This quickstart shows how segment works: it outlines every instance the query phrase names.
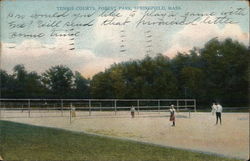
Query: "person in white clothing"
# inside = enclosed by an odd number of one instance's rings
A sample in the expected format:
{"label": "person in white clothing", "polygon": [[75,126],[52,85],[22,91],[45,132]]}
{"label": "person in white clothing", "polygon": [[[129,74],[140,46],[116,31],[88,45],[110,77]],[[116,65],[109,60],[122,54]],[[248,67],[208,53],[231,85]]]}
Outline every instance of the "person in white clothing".
{"label": "person in white clothing", "polygon": [[211,107],[212,109],[211,113],[212,111],[212,115],[214,115],[216,110],[216,106],[217,107],[215,103],[213,103]]}
{"label": "person in white clothing", "polygon": [[135,116],[135,107],[132,106],[131,109],[131,115],[133,119]]}
{"label": "person in white clothing", "polygon": [[76,117],[76,111],[75,107],[71,104],[70,106],[71,110],[70,108],[71,112],[70,110],[71,116],[72,117]]}
{"label": "person in white clothing", "polygon": [[174,122],[173,123],[172,126],[175,126],[175,110],[174,105],[171,105],[170,112],[170,121]]}
{"label": "person in white clothing", "polygon": [[216,105],[216,126],[218,123],[218,118],[220,121],[220,125],[222,123],[221,116],[223,110],[222,106],[218,103]]}

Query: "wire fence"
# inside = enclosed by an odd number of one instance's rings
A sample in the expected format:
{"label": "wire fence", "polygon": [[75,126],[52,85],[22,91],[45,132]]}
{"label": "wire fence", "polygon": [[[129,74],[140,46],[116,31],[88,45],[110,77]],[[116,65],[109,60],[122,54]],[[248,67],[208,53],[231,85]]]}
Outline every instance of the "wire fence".
{"label": "wire fence", "polygon": [[171,105],[175,106],[177,112],[189,112],[189,117],[191,111],[196,111],[196,99],[0,99],[0,118],[19,117],[70,117],[74,117],[95,116],[124,115],[128,115],[132,107],[134,107],[137,115],[153,114],[157,114],[168,111]]}
{"label": "wire fence", "polygon": [[[223,112],[228,112],[226,113],[230,112],[228,113],[233,112],[237,112],[235,113],[240,112],[250,112],[250,108],[248,107],[223,107]],[[197,111],[200,112],[211,112],[212,109],[210,108],[197,108]]]}

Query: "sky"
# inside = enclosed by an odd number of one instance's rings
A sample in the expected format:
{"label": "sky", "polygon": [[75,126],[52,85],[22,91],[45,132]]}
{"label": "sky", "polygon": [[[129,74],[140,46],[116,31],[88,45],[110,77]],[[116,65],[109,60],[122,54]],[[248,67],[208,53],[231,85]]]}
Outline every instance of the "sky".
{"label": "sky", "polygon": [[[74,71],[79,71],[85,78],[90,78],[95,74],[109,68],[112,64],[130,60],[141,59],[147,55],[154,56],[160,53],[171,58],[173,58],[178,52],[187,52],[194,47],[202,48],[207,41],[216,37],[220,40],[229,37],[249,46],[249,7],[247,2],[243,1],[115,1],[111,0],[107,1],[91,1],[87,0],[81,1],[75,0],[71,1],[67,0],[59,1],[42,1],[22,0],[20,1],[1,1],[1,58],[0,56],[1,69],[5,70],[11,73],[14,66],[18,64],[23,64],[28,71],[35,71],[41,74],[52,66],[59,65],[65,65]],[[143,25],[139,23],[142,19],[148,22],[154,22],[176,20],[182,20],[183,16],[189,14],[188,19],[193,19],[199,17],[194,25]],[[233,24],[227,23],[206,24],[200,22],[208,17],[213,21],[224,14],[232,20]],[[103,25],[105,20],[112,20],[114,18],[114,22],[123,22],[127,19],[129,22],[124,25]],[[76,36],[50,36],[54,33],[59,34],[66,34],[77,33]],[[48,17],[52,15],[64,14],[68,16],[62,17]],[[85,24],[85,26],[69,26],[72,22],[76,24]],[[38,37],[30,37],[29,35],[36,35],[41,34],[44,36]],[[145,16],[146,13],[152,13],[152,15]],[[57,25],[53,24],[54,21],[59,23]],[[152,7],[148,10],[144,7]],[[86,26],[87,22],[92,26]],[[107,16],[102,15],[103,11]],[[213,13],[215,15],[207,15]],[[105,11],[104,8],[109,10]]]}

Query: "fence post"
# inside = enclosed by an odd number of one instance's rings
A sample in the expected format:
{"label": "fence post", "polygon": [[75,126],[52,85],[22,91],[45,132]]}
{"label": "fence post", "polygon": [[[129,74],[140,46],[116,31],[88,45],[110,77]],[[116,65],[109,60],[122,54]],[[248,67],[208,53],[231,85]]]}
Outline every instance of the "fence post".
{"label": "fence post", "polygon": [[160,114],[160,100],[158,100],[158,111]]}
{"label": "fence post", "polygon": [[4,112],[6,105],[5,104],[1,102],[0,116],[0,120],[2,118],[4,118],[4,114],[5,110]]}
{"label": "fence post", "polygon": [[177,98],[177,112],[179,112],[179,100]]}
{"label": "fence post", "polygon": [[2,102],[0,102],[0,119],[1,121],[1,116],[2,106]]}
{"label": "fence post", "polygon": [[137,100],[137,110],[139,116],[139,106],[140,102],[141,101]]}
{"label": "fence post", "polygon": [[61,98],[61,116],[63,116],[63,100]]}
{"label": "fence post", "polygon": [[115,99],[114,102],[115,110],[115,114],[116,116],[117,108],[117,103],[116,105],[117,101]]}
{"label": "fence post", "polygon": [[1,113],[2,105],[2,101],[0,99],[0,119],[1,117]]}
{"label": "fence post", "polygon": [[[1,102],[0,103],[1,107],[0,105],[0,121],[2,117],[2,115],[4,115],[5,104]],[[2,112],[2,110],[3,110],[3,111]]]}
{"label": "fence post", "polygon": [[30,116],[30,111],[31,113],[30,109],[31,111],[30,106],[30,100],[29,98],[28,103],[29,113],[29,118]]}
{"label": "fence post", "polygon": [[91,100],[89,100],[89,116],[91,116]]}
{"label": "fence post", "polygon": [[194,99],[194,109],[196,113],[196,99]]}
{"label": "fence post", "polygon": [[72,117],[72,107],[69,107],[69,111],[70,119],[70,123],[71,125]]}

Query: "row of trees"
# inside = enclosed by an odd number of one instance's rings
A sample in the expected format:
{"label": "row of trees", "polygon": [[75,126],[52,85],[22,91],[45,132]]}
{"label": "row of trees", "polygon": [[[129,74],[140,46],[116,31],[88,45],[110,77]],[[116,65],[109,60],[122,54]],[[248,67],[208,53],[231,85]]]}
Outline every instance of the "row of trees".
{"label": "row of trees", "polygon": [[200,104],[206,104],[216,100],[221,102],[225,105],[246,105],[248,101],[248,77],[250,73],[248,68],[250,57],[250,49],[236,41],[228,39],[221,42],[216,39],[213,39],[205,44],[204,48],[200,49],[195,48],[188,53],[179,53],[172,60],[160,54],[153,58],[148,56],[141,60],[133,60],[117,64],[113,64],[110,68],[93,76],[92,80],[87,80],[78,72],[73,73],[67,66],[56,66],[52,67],[40,75],[34,72],[27,72],[23,65],[18,65],[14,68],[14,72],[10,75],[4,71],[0,71],[1,77],[1,89],[2,97],[21,98],[109,98],[196,98]]}
{"label": "row of trees", "polygon": [[73,73],[68,67],[60,65],[52,67],[40,75],[35,72],[26,72],[24,65],[16,65],[13,70],[13,74],[8,74],[6,71],[0,70],[1,84],[0,88],[1,90],[1,97],[4,98],[89,98],[89,80],[86,79],[78,72]]}
{"label": "row of trees", "polygon": [[98,74],[94,76],[91,82],[91,94],[96,97],[103,98],[113,97],[118,98],[196,98],[200,104],[207,104],[213,101],[218,101],[222,102],[226,105],[231,105],[238,106],[247,105],[248,99],[248,84],[250,52],[248,48],[237,41],[233,41],[232,39],[227,39],[220,43],[217,39],[213,39],[206,43],[205,48],[199,49],[195,48],[188,53],[178,53],[178,55],[172,59],[170,59],[162,55],[159,55],[153,58],[147,56],[142,60],[131,61],[115,64],[104,72]]}

